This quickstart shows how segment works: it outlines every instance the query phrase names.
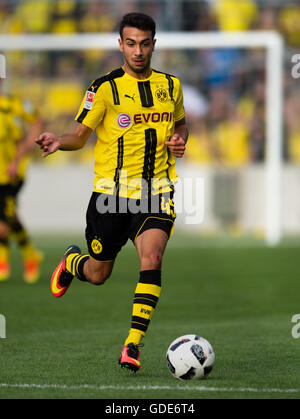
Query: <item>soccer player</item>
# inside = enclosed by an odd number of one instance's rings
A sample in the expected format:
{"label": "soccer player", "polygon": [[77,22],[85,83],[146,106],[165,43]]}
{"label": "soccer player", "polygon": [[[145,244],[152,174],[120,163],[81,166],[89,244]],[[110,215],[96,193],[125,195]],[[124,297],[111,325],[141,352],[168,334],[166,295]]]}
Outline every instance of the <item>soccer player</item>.
{"label": "soccer player", "polygon": [[140,13],[131,13],[124,16],[120,24],[119,46],[124,58],[123,66],[92,82],[84,97],[76,118],[78,125],[74,132],[57,137],[51,133],[42,133],[36,141],[46,156],[59,150],[74,150],[82,148],[95,128],[98,138],[95,148],[95,171],[94,190],[87,209],[86,237],[89,254],[81,254],[81,250],[75,245],[70,245],[51,277],[51,291],[56,298],[64,295],[74,277],[98,285],[104,283],[111,274],[117,254],[130,237],[136,248],[140,262],[139,280],[134,295],[131,326],[119,360],[120,365],[134,371],[140,369],[139,350],[141,340],[145,335],[160,295],[162,258],[169,238],[172,232],[175,215],[172,197],[176,179],[175,158],[183,156],[188,135],[183,104],[183,97],[180,82],[176,77],[151,69],[151,59],[155,44],[155,23],[151,17]]}
{"label": "soccer player", "polygon": [[32,105],[28,102],[23,102],[19,97],[3,95],[0,88],[0,282],[7,280],[10,276],[10,239],[14,239],[17,243],[22,255],[24,267],[24,280],[28,283],[35,283],[39,278],[40,272],[41,252],[35,248],[25,228],[19,218],[17,210],[17,196],[24,182],[26,172],[27,160],[26,156],[34,149],[35,145],[34,140],[42,128],[42,121],[38,117]]}

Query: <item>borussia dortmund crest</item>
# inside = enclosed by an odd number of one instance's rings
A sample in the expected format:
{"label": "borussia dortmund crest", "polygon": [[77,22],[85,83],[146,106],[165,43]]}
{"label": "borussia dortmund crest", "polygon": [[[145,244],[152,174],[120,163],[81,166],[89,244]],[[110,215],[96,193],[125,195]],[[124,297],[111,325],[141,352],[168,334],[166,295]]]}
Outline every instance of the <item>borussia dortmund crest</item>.
{"label": "borussia dortmund crest", "polygon": [[158,100],[163,103],[167,101],[168,100],[168,96],[167,91],[163,88],[159,88],[155,91],[155,95]]}
{"label": "borussia dortmund crest", "polygon": [[100,254],[102,251],[102,245],[99,240],[95,239],[94,239],[91,244],[92,249],[95,254]]}

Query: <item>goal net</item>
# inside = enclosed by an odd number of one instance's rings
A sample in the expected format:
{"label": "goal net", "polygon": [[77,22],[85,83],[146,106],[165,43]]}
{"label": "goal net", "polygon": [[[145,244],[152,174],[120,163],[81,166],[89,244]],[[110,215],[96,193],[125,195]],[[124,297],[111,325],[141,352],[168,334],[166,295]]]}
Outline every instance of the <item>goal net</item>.
{"label": "goal net", "polygon": [[[185,105],[190,131],[190,138],[185,159],[178,161],[179,181],[175,200],[177,209],[177,229],[200,234],[227,232],[231,234],[260,234],[270,246],[279,243],[283,233],[300,230],[298,215],[290,212],[291,208],[283,199],[283,183],[296,178],[287,171],[283,177],[282,155],[283,141],[282,73],[283,59],[283,41],[276,32],[251,32],[236,33],[210,32],[162,32],[157,34],[157,44],[153,59],[153,67],[179,77],[183,85]],[[84,92],[92,80],[123,64],[118,49],[118,35],[114,33],[101,34],[0,36],[0,49],[6,57],[6,74],[5,89],[35,103],[46,124],[46,130],[60,134],[74,128],[73,121]],[[36,156],[31,165],[27,183],[22,196],[22,211],[29,227],[35,231],[68,229],[73,230],[83,229],[86,206],[90,195],[93,175],[93,136],[84,150],[73,153],[59,153],[44,160]]]}

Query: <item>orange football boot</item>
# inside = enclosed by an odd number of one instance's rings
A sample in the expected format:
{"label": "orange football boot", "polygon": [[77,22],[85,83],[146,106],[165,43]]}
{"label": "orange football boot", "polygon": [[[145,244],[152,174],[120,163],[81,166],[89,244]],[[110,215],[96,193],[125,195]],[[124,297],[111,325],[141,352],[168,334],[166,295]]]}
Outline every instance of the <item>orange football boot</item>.
{"label": "orange football boot", "polygon": [[29,283],[33,283],[37,282],[40,276],[40,265],[43,259],[43,253],[38,250],[34,249],[34,250],[30,255],[30,256],[24,258],[24,278],[25,282]]}
{"label": "orange football boot", "polygon": [[3,282],[9,279],[10,275],[10,267],[9,263],[7,259],[0,259],[0,282]]}
{"label": "orange football boot", "polygon": [[9,248],[6,246],[0,245],[0,282],[3,282],[10,278],[10,272],[9,253]]}
{"label": "orange football boot", "polygon": [[135,372],[140,369],[141,365],[140,361],[139,360],[139,351],[138,346],[133,343],[129,343],[129,344],[124,346],[119,361],[120,366],[121,364],[121,368],[126,368],[134,372]]}
{"label": "orange football boot", "polygon": [[81,251],[79,247],[74,245],[70,245],[67,249],[62,258],[60,262],[54,271],[51,278],[50,286],[53,296],[57,298],[63,296],[71,284],[74,277],[71,273],[66,270],[66,262],[67,256],[72,253],[76,253],[81,254]]}

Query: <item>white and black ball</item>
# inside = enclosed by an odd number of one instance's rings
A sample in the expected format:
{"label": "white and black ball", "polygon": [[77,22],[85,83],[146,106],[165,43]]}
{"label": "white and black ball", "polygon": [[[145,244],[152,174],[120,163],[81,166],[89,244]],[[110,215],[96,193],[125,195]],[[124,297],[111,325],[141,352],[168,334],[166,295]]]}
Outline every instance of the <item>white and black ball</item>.
{"label": "white and black ball", "polygon": [[176,339],[170,344],[166,355],[168,368],[173,376],[179,379],[185,380],[196,379],[201,379],[207,376],[213,368],[215,361],[215,353],[210,343],[201,336],[193,334],[187,334]]}

